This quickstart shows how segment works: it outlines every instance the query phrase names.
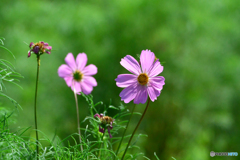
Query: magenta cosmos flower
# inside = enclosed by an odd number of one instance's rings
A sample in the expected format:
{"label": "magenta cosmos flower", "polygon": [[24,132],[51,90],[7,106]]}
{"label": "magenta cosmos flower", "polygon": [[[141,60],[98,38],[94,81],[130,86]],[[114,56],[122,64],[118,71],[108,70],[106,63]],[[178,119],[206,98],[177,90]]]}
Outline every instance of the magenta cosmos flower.
{"label": "magenta cosmos flower", "polygon": [[49,44],[42,41],[39,42],[35,43],[31,42],[29,46],[30,47],[30,51],[28,53],[28,57],[30,57],[32,53],[36,54],[37,55],[42,55],[44,53],[50,54],[52,49],[52,47],[48,45]]}
{"label": "magenta cosmos flower", "polygon": [[149,95],[151,101],[155,101],[160,94],[164,84],[165,84],[165,78],[161,76],[156,76],[159,74],[163,71],[163,66],[161,66],[159,60],[155,57],[154,53],[149,50],[144,50],[141,52],[140,59],[140,65],[139,63],[136,59],[129,55],[126,56],[122,59],[121,60],[120,64],[129,71],[134,74],[121,74],[115,79],[116,81],[116,85],[119,87],[124,88],[120,94],[121,100],[122,100],[126,103],[128,103],[132,100],[134,99],[134,103],[137,104],[141,103],[145,103]]}
{"label": "magenta cosmos flower", "polygon": [[77,55],[76,62],[72,53],[68,53],[65,59],[66,64],[62,64],[58,69],[58,73],[59,77],[63,78],[66,82],[66,83],[73,91],[77,93],[82,92],[85,94],[90,94],[95,86],[97,86],[97,83],[95,79],[91,76],[94,75],[97,73],[97,68],[95,65],[91,64],[87,66],[86,67],[87,59],[87,55],[84,53],[80,53]]}

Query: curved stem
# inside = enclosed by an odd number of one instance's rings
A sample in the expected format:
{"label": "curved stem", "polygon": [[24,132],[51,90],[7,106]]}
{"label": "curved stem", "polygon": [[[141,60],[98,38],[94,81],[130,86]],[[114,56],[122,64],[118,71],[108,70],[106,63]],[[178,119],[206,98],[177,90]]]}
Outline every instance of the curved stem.
{"label": "curved stem", "polygon": [[148,108],[150,100],[150,98],[148,98],[147,106],[146,107],[138,123],[131,136],[128,143],[123,155],[121,160],[123,160],[124,157],[127,151],[133,137],[141,122]]}
{"label": "curved stem", "polygon": [[[136,104],[134,104],[131,114],[131,115],[125,129],[120,142],[118,148],[116,152],[116,155],[117,156],[118,153],[122,142],[125,135],[127,129],[130,121],[134,112],[134,111]],[[114,160],[115,160],[116,157],[115,157],[114,156]]]}
{"label": "curved stem", "polygon": [[74,94],[76,105],[77,119],[78,127],[79,139],[81,151],[83,151],[83,148],[81,142],[81,133],[80,128],[79,115],[78,102],[77,96],[75,91],[74,90]]}
{"label": "curved stem", "polygon": [[34,109],[35,123],[36,139],[36,148],[37,156],[37,160],[39,159],[38,156],[39,152],[39,148],[38,144],[39,146],[38,135],[37,120],[37,94],[38,86],[39,76],[40,60],[40,55],[37,55],[37,72],[36,81],[35,96]]}

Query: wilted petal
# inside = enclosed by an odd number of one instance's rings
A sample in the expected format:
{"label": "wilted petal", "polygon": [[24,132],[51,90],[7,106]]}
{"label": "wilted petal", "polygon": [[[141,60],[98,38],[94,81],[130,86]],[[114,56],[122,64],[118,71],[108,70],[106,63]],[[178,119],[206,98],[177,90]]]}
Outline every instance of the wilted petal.
{"label": "wilted petal", "polygon": [[109,126],[111,130],[113,128],[112,123],[113,125],[113,121],[116,119],[112,119],[114,120],[110,122],[110,126]]}
{"label": "wilted petal", "polygon": [[149,77],[154,77],[161,73],[163,70],[163,65],[162,67],[159,61],[160,60],[156,60],[152,66],[151,70],[150,68],[148,75],[149,73]]}
{"label": "wilted petal", "polygon": [[100,115],[98,113],[93,116],[96,117],[100,118]]}
{"label": "wilted petal", "polygon": [[162,90],[163,86],[164,84],[165,86],[165,78],[162,76],[156,76],[158,77],[153,77],[151,78],[149,83],[150,85],[151,86],[158,90]]}
{"label": "wilted petal", "polygon": [[67,64],[72,70],[73,71],[75,71],[77,69],[76,66],[75,60],[73,54],[72,53],[68,53],[65,59],[65,61]]}
{"label": "wilted petal", "polygon": [[115,79],[116,83],[117,86],[120,87],[124,88],[129,86],[133,84],[133,83],[137,83],[137,77],[138,77],[137,75],[129,74],[119,74],[121,75],[117,75],[119,76]]}
{"label": "wilted petal", "polygon": [[99,124],[99,132],[104,133],[104,128],[101,128]]}
{"label": "wilted petal", "polygon": [[29,46],[31,48],[34,43],[32,41]]}
{"label": "wilted petal", "polygon": [[132,73],[133,73],[137,75],[141,73],[140,65],[139,64],[136,60],[136,59],[129,55],[126,56],[122,59],[121,60],[120,64],[125,68]]}
{"label": "wilted petal", "polygon": [[40,49],[39,46],[35,46],[32,50],[34,53],[38,54]]}
{"label": "wilted petal", "polygon": [[137,94],[137,89],[136,91],[137,85],[138,84],[134,84],[130,86],[129,86],[122,90],[122,92],[120,94],[121,100],[124,100],[125,103],[128,103],[135,98]]}
{"label": "wilted petal", "polygon": [[95,75],[97,72],[97,67],[95,65],[91,64],[87,66],[82,70],[79,71],[82,71],[83,74],[88,76],[93,75]]}
{"label": "wilted petal", "polygon": [[108,132],[111,139],[112,137],[112,136],[110,132],[110,128],[108,126]]}
{"label": "wilted petal", "polygon": [[46,46],[45,48],[49,50],[52,50],[52,46]]}
{"label": "wilted petal", "polygon": [[138,92],[134,100],[134,103],[137,104],[141,103],[144,104],[147,100],[148,95],[147,92],[147,87],[144,85],[138,85],[137,89],[138,91]]}
{"label": "wilted petal", "polygon": [[58,69],[58,73],[59,77],[63,78],[66,77],[72,76],[72,71],[70,67],[64,64],[62,64]]}
{"label": "wilted petal", "polygon": [[87,57],[85,53],[79,53],[77,56],[76,60],[77,68],[79,71],[82,71],[86,65],[87,61]]}
{"label": "wilted petal", "polygon": [[95,80],[96,79],[90,76],[84,76],[83,82],[87,83],[89,85],[93,86],[97,86],[97,81]]}
{"label": "wilted petal", "polygon": [[143,50],[141,53],[140,57],[140,61],[143,73],[148,73],[148,72],[152,65],[155,59],[155,57],[154,53],[149,50]]}
{"label": "wilted petal", "polygon": [[32,56],[31,55],[31,49],[28,53],[28,57]]}

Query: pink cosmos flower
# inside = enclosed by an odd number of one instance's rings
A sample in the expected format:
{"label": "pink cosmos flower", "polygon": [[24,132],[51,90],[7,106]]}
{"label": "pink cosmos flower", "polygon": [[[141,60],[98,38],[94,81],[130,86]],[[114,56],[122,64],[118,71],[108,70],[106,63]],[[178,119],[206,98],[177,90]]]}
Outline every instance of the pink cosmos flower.
{"label": "pink cosmos flower", "polygon": [[141,52],[140,59],[140,65],[139,63],[136,59],[129,55],[126,56],[122,59],[121,60],[120,64],[129,71],[134,74],[120,74],[115,80],[118,87],[124,88],[120,94],[121,100],[122,100],[126,103],[128,103],[132,100],[134,99],[134,103],[137,104],[141,103],[145,103],[149,95],[151,101],[155,101],[160,94],[164,84],[165,84],[165,78],[161,76],[156,76],[159,74],[163,71],[163,66],[161,66],[159,60],[155,57],[154,53],[149,50],[144,50]]}
{"label": "pink cosmos flower", "polygon": [[34,53],[38,55],[40,55],[44,53],[50,54],[52,49],[52,47],[48,45],[49,44],[42,41],[39,42],[35,43],[31,42],[29,46],[30,47],[30,51],[28,53],[28,57],[30,57],[32,53]]}
{"label": "pink cosmos flower", "polygon": [[82,92],[85,94],[90,94],[95,86],[97,86],[97,83],[95,79],[91,76],[94,75],[97,73],[97,68],[95,65],[91,64],[87,66],[86,67],[87,59],[87,55],[84,53],[80,53],[77,55],[76,62],[72,53],[68,53],[65,59],[66,64],[62,64],[58,69],[58,75],[65,80],[67,85],[76,93]]}

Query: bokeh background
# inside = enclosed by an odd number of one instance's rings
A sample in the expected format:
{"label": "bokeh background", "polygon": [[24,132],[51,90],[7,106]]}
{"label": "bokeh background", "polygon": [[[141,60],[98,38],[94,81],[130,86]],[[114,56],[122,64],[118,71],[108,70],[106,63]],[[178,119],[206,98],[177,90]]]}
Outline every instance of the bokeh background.
{"label": "bokeh background", "polygon": [[[32,126],[26,134],[34,136],[34,123],[33,110],[36,68],[36,55],[27,58],[28,46],[30,42],[46,41],[54,48],[51,55],[41,55],[41,61],[38,104],[38,128],[50,138],[54,136],[55,131],[61,139],[77,131],[76,111],[73,93],[66,85],[64,80],[58,77],[57,71],[59,66],[64,63],[64,57],[71,51],[75,56],[79,53],[85,52],[88,57],[88,64],[95,64],[98,68],[98,73],[94,76],[99,84],[93,89],[94,102],[103,101],[107,106],[110,102],[117,107],[121,101],[119,94],[122,89],[117,87],[114,80],[118,74],[129,73],[119,63],[124,56],[129,55],[136,57],[142,50],[149,49],[154,52],[164,66],[164,71],[160,74],[165,77],[166,83],[160,96],[154,103],[150,103],[150,107],[137,133],[144,133],[148,135],[139,144],[143,153],[151,159],[155,159],[154,152],[163,160],[174,158],[188,160],[211,160],[210,151],[221,152],[240,152],[240,107],[240,4],[240,0],[198,0],[194,1],[188,0],[154,0],[148,1],[144,0],[96,1],[92,0],[72,1],[50,0],[34,1],[0,0],[0,36],[5,38],[5,46],[13,52],[16,57],[16,61],[6,52],[1,50],[1,57],[10,61],[16,66],[16,70],[24,76],[19,83],[24,89],[17,88],[11,85],[7,85],[7,94],[19,102],[22,107],[15,116],[16,121],[11,127],[13,131]],[[82,121],[89,114],[87,104],[83,98],[79,96],[80,116]],[[1,98],[1,103],[13,110],[15,108],[8,100]],[[140,116],[135,115],[130,127],[134,128]],[[146,105],[138,105],[136,110],[142,112]],[[234,157],[214,157],[221,159],[234,159]],[[132,110],[133,102],[126,105]],[[127,132],[131,133],[131,129]]]}

